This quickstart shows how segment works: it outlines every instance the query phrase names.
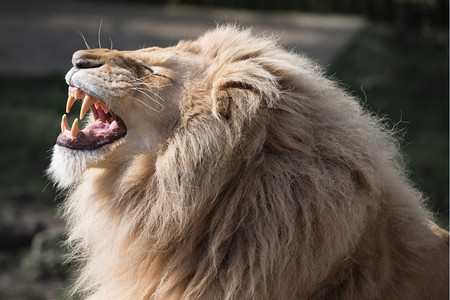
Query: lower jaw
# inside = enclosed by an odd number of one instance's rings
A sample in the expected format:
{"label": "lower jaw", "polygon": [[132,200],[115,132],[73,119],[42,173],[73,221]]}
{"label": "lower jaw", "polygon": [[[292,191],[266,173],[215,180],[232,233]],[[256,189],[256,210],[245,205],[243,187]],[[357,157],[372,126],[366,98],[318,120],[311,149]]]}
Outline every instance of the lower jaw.
{"label": "lower jaw", "polygon": [[72,142],[65,142],[64,140],[58,139],[57,144],[59,146],[67,148],[76,151],[94,151],[106,146],[106,145],[114,143],[116,141],[106,140],[100,141],[97,143],[88,145],[86,144],[80,144]]}
{"label": "lower jaw", "polygon": [[100,168],[105,166],[108,161],[114,160],[111,156],[112,152],[119,146],[122,144],[124,139],[120,139],[114,142],[104,145],[96,149],[90,149],[79,150],[73,149],[63,146],[57,144],[53,147],[51,163],[47,170],[47,174],[57,185],[60,189],[66,189],[80,181],[85,170],[89,168]]}

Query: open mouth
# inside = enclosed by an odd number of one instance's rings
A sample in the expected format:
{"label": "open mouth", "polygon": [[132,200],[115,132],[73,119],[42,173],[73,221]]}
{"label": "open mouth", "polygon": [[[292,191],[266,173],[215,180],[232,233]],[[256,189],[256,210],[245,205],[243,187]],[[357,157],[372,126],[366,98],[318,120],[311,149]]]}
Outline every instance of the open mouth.
{"label": "open mouth", "polygon": [[62,116],[61,127],[61,133],[58,137],[56,142],[58,145],[77,150],[93,150],[115,141],[126,135],[127,129],[123,121],[116,115],[100,100],[76,87],[69,86],[69,95],[66,107],[66,112],[69,113],[74,103],[78,99],[83,99],[80,115],[81,120],[90,109],[95,122],[87,125],[84,129],[80,130],[78,126],[78,119],[74,120],[72,127],[68,126],[66,113]]}

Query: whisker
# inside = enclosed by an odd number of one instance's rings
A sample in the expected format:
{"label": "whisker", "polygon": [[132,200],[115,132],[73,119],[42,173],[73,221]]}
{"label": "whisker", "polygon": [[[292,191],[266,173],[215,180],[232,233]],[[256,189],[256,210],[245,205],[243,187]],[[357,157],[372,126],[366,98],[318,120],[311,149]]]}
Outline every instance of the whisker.
{"label": "whisker", "polygon": [[110,43],[111,45],[110,50],[113,50],[113,42],[111,38],[112,37],[109,37]]}
{"label": "whisker", "polygon": [[135,78],[138,80],[142,80],[148,78],[152,76],[154,76],[154,74],[149,74],[149,75],[139,78]]}
{"label": "whisker", "polygon": [[155,96],[163,102],[165,102],[165,100],[159,95],[150,89],[141,87],[140,86],[136,86],[134,89],[144,94],[148,97],[154,101],[156,101],[150,94],[154,95]]}
{"label": "whisker", "polygon": [[[139,78],[135,78],[133,79],[135,83],[141,84],[147,86],[149,88],[150,88],[149,84],[143,81],[144,80],[141,80],[149,77],[154,75],[149,75],[144,77]],[[164,85],[159,85],[158,88],[160,88],[170,86],[173,84],[171,83]]]}
{"label": "whisker", "polygon": [[[139,78],[134,77],[136,78],[132,79],[136,82],[143,83],[141,84],[145,85],[150,88],[151,87],[147,84],[149,83],[144,82],[143,79],[150,78],[148,77],[155,76],[155,74],[149,74],[149,75]],[[157,86],[160,87],[165,87],[170,86],[173,84],[171,83],[164,85]]]}
{"label": "whisker", "polygon": [[98,34],[98,38],[99,48],[102,48],[101,43],[101,30],[103,22],[103,18],[102,17],[99,27]]}
{"label": "whisker", "polygon": [[146,79],[154,75],[152,74],[139,78],[135,77],[134,80],[137,81],[141,82],[145,84],[147,84],[142,80],[145,79]]}
{"label": "whisker", "polygon": [[154,99],[151,95],[145,92],[146,91],[150,92],[151,94],[155,96],[163,103],[165,102],[165,99],[163,98],[159,95],[151,90],[143,88],[139,88],[139,87],[135,89],[135,90],[140,92],[144,94],[153,101],[156,102],[162,106],[162,104],[158,101]]}
{"label": "whisker", "polygon": [[148,87],[149,88],[151,87],[146,83],[143,81],[139,79],[135,78],[136,79],[132,79],[133,81],[136,85],[137,88],[139,85],[144,85]]}
{"label": "whisker", "polygon": [[[144,95],[155,103],[159,105],[161,108],[160,112],[164,109],[164,105],[161,103],[165,103],[165,99],[163,98],[158,94],[150,88],[149,84],[143,81],[142,79],[146,78],[153,75],[149,75],[141,78],[136,77],[132,79],[135,85],[134,90]],[[172,84],[167,84],[169,85],[163,85],[165,86],[169,86]],[[158,87],[162,87],[164,86],[160,86]]]}
{"label": "whisker", "polygon": [[[136,91],[141,93],[142,94],[143,94],[151,100],[159,105],[163,108],[165,107],[158,101],[153,98],[153,97],[142,90],[138,89],[135,89]],[[164,102],[166,101],[159,96],[160,95],[154,94],[155,95],[159,97],[159,100],[160,98],[162,102]]]}
{"label": "whisker", "polygon": [[[161,104],[157,102],[157,103],[161,105],[161,110],[157,110],[141,100],[137,98],[131,96],[132,99],[137,102],[137,104],[143,108],[146,108],[144,107],[151,109],[153,111],[158,112],[162,112],[163,108],[164,108]],[[149,113],[148,111],[147,113]],[[145,109],[144,110],[145,112]]]}
{"label": "whisker", "polygon": [[81,36],[84,42],[86,47],[88,47],[86,48],[90,50],[92,49],[87,42],[85,37],[84,35],[78,28],[74,27],[73,27]]}
{"label": "whisker", "polygon": [[165,99],[164,99],[159,95],[150,89],[148,88],[137,87],[136,90],[142,91],[146,91],[149,92],[160,99],[161,101],[165,102]]}
{"label": "whisker", "polygon": [[[141,85],[142,85],[148,88],[149,89],[151,88],[149,84],[145,82],[141,79],[137,78],[132,79],[135,81],[133,82],[137,85],[134,87],[139,88],[140,86]],[[145,76],[144,78],[146,78]]]}

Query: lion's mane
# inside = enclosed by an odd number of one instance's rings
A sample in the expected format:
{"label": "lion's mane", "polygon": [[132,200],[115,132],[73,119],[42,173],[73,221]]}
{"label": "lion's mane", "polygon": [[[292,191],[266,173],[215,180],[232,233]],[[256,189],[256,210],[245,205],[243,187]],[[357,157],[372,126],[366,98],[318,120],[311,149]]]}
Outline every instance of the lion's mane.
{"label": "lion's mane", "polygon": [[76,288],[94,299],[429,299],[447,298],[448,238],[429,221],[429,215],[422,207],[422,195],[407,181],[395,137],[378,119],[364,110],[358,102],[325,76],[319,67],[306,58],[283,50],[272,39],[253,36],[250,31],[227,26],[208,32],[197,40],[181,42],[177,47],[188,54],[210,58],[203,77],[192,81],[179,104],[181,119],[157,153],[142,153],[130,158],[128,163],[85,171],[80,183],[71,190],[64,208],[69,227],[68,243],[73,247],[73,257],[83,263]]}

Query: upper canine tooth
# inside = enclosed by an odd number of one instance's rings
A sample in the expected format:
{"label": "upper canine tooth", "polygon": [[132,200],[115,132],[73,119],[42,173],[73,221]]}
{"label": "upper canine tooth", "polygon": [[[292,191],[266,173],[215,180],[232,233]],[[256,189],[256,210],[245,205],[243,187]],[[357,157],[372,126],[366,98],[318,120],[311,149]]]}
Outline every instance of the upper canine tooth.
{"label": "upper canine tooth", "polygon": [[66,113],[69,113],[71,108],[73,105],[73,104],[77,99],[75,98],[71,95],[70,95],[67,100],[66,109]]}
{"label": "upper canine tooth", "polygon": [[62,117],[61,124],[61,130],[62,134],[65,130],[70,130],[70,128],[67,121],[67,117],[65,113]]}
{"label": "upper canine tooth", "polygon": [[92,105],[96,102],[95,98],[89,95],[86,95],[83,100],[82,106],[80,112],[80,119],[84,119],[83,118]]}
{"label": "upper canine tooth", "polygon": [[76,118],[73,123],[71,130],[71,133],[72,137],[76,137],[77,136],[79,132],[78,123],[78,119]]}

